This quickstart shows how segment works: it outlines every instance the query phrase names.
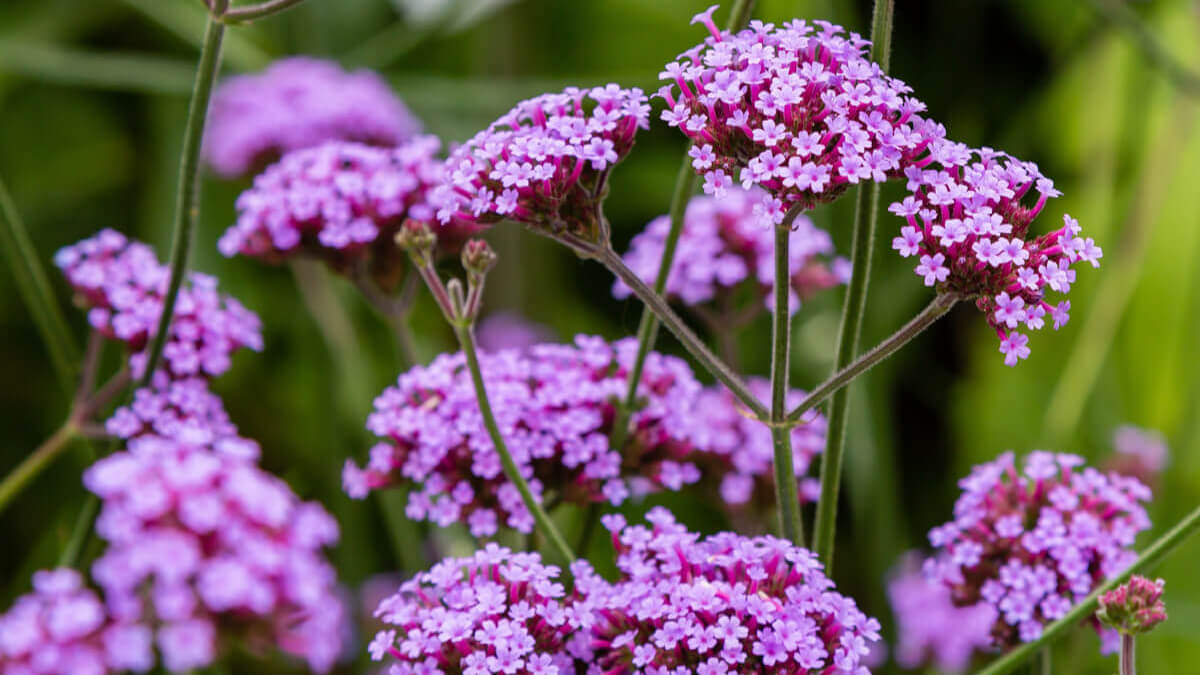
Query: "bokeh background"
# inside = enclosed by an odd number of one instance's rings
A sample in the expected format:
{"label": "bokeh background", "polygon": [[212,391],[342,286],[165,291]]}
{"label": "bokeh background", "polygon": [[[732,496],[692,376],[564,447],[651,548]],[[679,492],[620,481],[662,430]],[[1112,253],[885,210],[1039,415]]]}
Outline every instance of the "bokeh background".
{"label": "bokeh background", "polygon": [[[927,529],[949,518],[958,476],[1004,450],[1054,449],[1101,460],[1111,452],[1111,431],[1126,422],[1164,432],[1173,454],[1151,509],[1155,537],[1200,500],[1200,133],[1200,6],[1191,0],[1048,2],[1041,0],[897,2],[892,72],[910,84],[957,141],[1000,148],[1038,163],[1066,195],[1051,203],[1048,219],[1070,211],[1106,250],[1101,270],[1084,269],[1071,295],[1073,320],[1063,331],[1034,334],[1030,359],[1007,369],[979,313],[964,305],[855,386],[835,580],[893,635],[885,578],[902,551],[922,546]],[[110,226],[155,244],[166,258],[180,138],[204,16],[198,0],[4,0],[0,5],[0,167],[45,266],[57,249]],[[660,66],[703,37],[687,20],[709,0],[311,0],[283,16],[229,32],[224,73],[255,71],[284,54],[311,54],[381,71],[430,131],[450,142],[464,139],[522,98],[567,86],[616,82],[653,91]],[[351,594],[377,573],[410,573],[420,562],[419,531],[395,519],[403,500],[352,502],[340,491],[340,469],[347,455],[362,459],[370,441],[362,425],[372,398],[397,376],[397,356],[386,328],[346,283],[315,267],[301,272],[218,255],[215,240],[233,218],[233,200],[245,185],[207,177],[192,266],[220,276],[222,287],[261,315],[268,349],[238,354],[233,371],[213,382],[242,433],[262,442],[266,467],[284,477],[302,496],[321,499],[343,524],[343,542],[332,555]],[[505,225],[489,235],[502,258],[489,283],[488,311],[517,311],[566,339],[580,331],[615,338],[634,333],[641,306],[612,300],[607,272],[546,241]],[[7,269],[0,276],[0,473],[14,466],[61,422],[68,404]],[[83,446],[59,460],[0,519],[0,607],[28,589],[30,571],[53,564],[82,503]],[[619,249],[650,219],[666,210],[684,139],[657,123],[614,175],[607,207]],[[1146,673],[1190,672],[1200,660],[1200,542],[1192,541],[1155,572],[1166,578],[1170,621],[1139,643],[1139,663]],[[923,306],[930,294],[888,245],[899,221],[882,214],[862,344],[874,344]],[[808,302],[796,318],[793,383],[817,383],[831,368],[841,298],[838,290]],[[777,22],[793,17],[827,18],[866,34],[869,2],[761,0],[755,16]],[[1097,655],[1095,636],[1082,628],[1055,646],[1056,672],[1111,674],[1117,664]],[[425,358],[451,347],[452,335],[428,302],[417,307],[418,347]],[[750,373],[767,373],[769,322],[765,316],[740,337],[742,362]],[[693,528],[712,532],[728,525],[712,506],[685,496],[665,500]],[[812,214],[848,255],[851,199]],[[293,666],[236,655],[226,672],[288,671]],[[71,300],[60,276],[51,268],[55,290],[64,306]],[[80,343],[85,335],[83,313],[68,310]],[[442,535],[440,544],[451,551],[465,542]],[[680,352],[665,334],[659,349]]]}

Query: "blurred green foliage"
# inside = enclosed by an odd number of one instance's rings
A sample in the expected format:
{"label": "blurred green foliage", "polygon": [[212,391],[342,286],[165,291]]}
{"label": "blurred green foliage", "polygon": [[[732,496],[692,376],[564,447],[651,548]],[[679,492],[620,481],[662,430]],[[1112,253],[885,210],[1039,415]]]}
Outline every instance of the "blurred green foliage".
{"label": "blurred green foliage", "polygon": [[[926,529],[948,518],[958,476],[1004,449],[1050,448],[1102,459],[1117,424],[1132,423],[1162,430],[1175,452],[1152,509],[1157,534],[1200,500],[1200,189],[1197,101],[1181,91],[1097,7],[1114,0],[1084,2],[930,0],[898,3],[892,72],[911,84],[958,141],[996,147],[1038,162],[1066,196],[1051,203],[1047,220],[1070,211],[1106,250],[1101,271],[1084,270],[1071,296],[1074,318],[1065,330],[1034,335],[1032,357],[1015,369],[1005,368],[981,316],[965,305],[855,386],[836,580],[891,632],[883,581],[900,552],[923,544]],[[149,241],[166,257],[179,141],[204,13],[196,0],[7,0],[0,4],[0,166],[45,265],[58,248],[110,226]],[[380,69],[430,130],[450,142],[464,139],[522,98],[567,85],[618,82],[654,90],[659,66],[702,37],[686,20],[709,0],[484,3],[495,7],[469,26],[454,18],[406,22],[397,8],[419,3],[379,0],[312,0],[283,16],[229,32],[225,72],[253,70],[286,53],[313,54]],[[332,555],[350,592],[375,573],[410,572],[421,564],[420,530],[404,522],[398,494],[380,505],[349,501],[339,489],[340,468],[347,456],[362,457],[370,441],[362,425],[372,397],[397,376],[397,357],[386,328],[345,283],[316,268],[269,267],[218,255],[214,242],[233,217],[233,200],[244,186],[207,179],[192,267],[220,276],[222,288],[262,315],[267,350],[237,355],[234,371],[213,383],[242,432],[262,442],[266,467],[284,477],[301,495],[322,500],[343,523],[343,542]],[[615,338],[633,333],[641,306],[611,300],[608,274],[544,240],[506,226],[488,234],[501,255],[486,307],[518,311],[567,337],[583,331]],[[67,405],[10,274],[0,274],[0,346],[2,354],[0,473],[15,465],[62,421]],[[27,589],[30,571],[53,564],[84,497],[79,477],[87,458],[82,448],[58,461],[0,519],[0,606]],[[676,133],[657,123],[614,175],[608,208],[619,250],[650,218],[665,211],[683,143]],[[1139,642],[1144,672],[1174,672],[1200,660],[1199,542],[1189,542],[1155,574],[1166,576],[1170,621]],[[862,344],[875,343],[923,306],[929,294],[888,246],[896,223],[884,215]],[[832,294],[810,301],[797,318],[793,383],[818,382],[830,369],[841,297]],[[1178,63],[1200,71],[1200,14],[1190,0],[1129,5]],[[755,16],[778,22],[794,16],[831,19],[865,33],[868,2],[761,0]],[[1054,649],[1062,672],[1106,674],[1115,664],[1096,655],[1094,636],[1082,629]],[[427,301],[417,311],[418,345],[426,358],[451,346],[453,337]],[[728,525],[716,510],[692,496],[659,497],[695,528],[708,532]],[[765,317],[740,337],[746,371],[766,373],[769,325]],[[847,251],[850,199],[812,214]],[[260,660],[238,654],[230,672],[264,672]],[[470,544],[447,534],[436,535],[444,551]],[[71,298],[53,269],[55,289],[65,307]],[[83,314],[67,309],[82,343]],[[597,536],[593,554],[603,557],[607,547]],[[570,534],[576,514],[560,514]],[[679,351],[665,335],[660,348]],[[460,10],[481,3],[447,2]]]}

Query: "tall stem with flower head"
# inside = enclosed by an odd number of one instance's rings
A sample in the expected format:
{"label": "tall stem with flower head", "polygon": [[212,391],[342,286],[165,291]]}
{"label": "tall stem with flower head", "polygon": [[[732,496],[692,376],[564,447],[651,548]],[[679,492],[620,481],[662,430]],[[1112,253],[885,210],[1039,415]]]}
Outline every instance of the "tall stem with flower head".
{"label": "tall stem with flower head", "polygon": [[795,471],[790,429],[783,425],[787,412],[787,395],[789,387],[790,309],[789,248],[792,224],[802,209],[795,205],[775,228],[774,249],[774,305],[772,329],[773,341],[771,356],[771,405],[770,416],[773,447],[773,465],[777,505],[782,536],[801,547],[804,538]]}

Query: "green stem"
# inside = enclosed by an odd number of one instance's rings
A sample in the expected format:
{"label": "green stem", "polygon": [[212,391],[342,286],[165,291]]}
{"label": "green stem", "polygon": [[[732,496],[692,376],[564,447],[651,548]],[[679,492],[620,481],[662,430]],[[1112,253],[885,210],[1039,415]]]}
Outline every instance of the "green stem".
{"label": "green stem", "polygon": [[230,9],[219,16],[220,20],[227,24],[246,23],[273,15],[288,10],[304,1],[302,0],[269,0],[255,5]]}
{"label": "green stem", "polygon": [[209,16],[203,43],[184,133],[177,188],[170,265],[171,272],[160,318],[153,338],[148,349],[145,369],[135,388],[146,386],[151,380],[161,358],[178,296],[186,271],[193,235],[199,216],[199,164],[201,144],[209,102],[219,66],[222,42],[226,26],[216,17],[223,13],[229,0],[214,0],[213,16]]}
{"label": "green stem", "polygon": [[1200,74],[1193,71],[1172,55],[1135,11],[1122,2],[1115,0],[1091,0],[1092,7],[1108,21],[1126,33],[1151,64],[1160,69],[1180,92],[1193,97],[1200,96]]}
{"label": "green stem", "polygon": [[669,306],[666,300],[643,282],[637,274],[627,267],[619,255],[607,243],[599,247],[580,252],[596,258],[629,287],[633,292],[679,340],[692,356],[709,372],[720,381],[751,411],[761,419],[768,419],[769,411],[749,389],[739,376],[735,373],[718,357],[707,346]]}
{"label": "green stem", "polygon": [[93,524],[98,514],[100,505],[99,499],[90,492],[86,494],[84,507],[78,515],[69,540],[58,561],[58,567],[68,567],[77,568],[82,559],[83,552],[90,539]]}
{"label": "green stem", "polygon": [[1168,555],[1180,544],[1200,528],[1200,506],[1198,506],[1173,527],[1145,549],[1135,562],[1122,573],[1105,581],[1063,617],[1045,627],[1040,637],[1033,641],[1022,644],[976,673],[976,675],[1002,675],[1013,672],[1042,649],[1095,612],[1101,595],[1126,582],[1134,574],[1144,574]]}
{"label": "green stem", "polygon": [[586,557],[588,550],[589,544],[600,518],[602,511],[600,503],[592,503],[587,507],[582,524],[575,549]]}
{"label": "green stem", "polygon": [[567,563],[575,562],[575,557],[565,540],[530,489],[508,449],[492,410],[486,390],[476,348],[473,326],[455,321],[454,329],[465,356],[467,366],[470,371],[477,399],[484,422],[495,448],[500,457],[503,469],[508,479],[518,490],[526,507],[533,516],[537,527],[557,552]]}
{"label": "green stem", "polygon": [[4,510],[15,497],[53,460],[68,446],[69,442],[77,436],[79,429],[73,417],[64,422],[54,434],[45,441],[0,481],[0,513]]}
{"label": "green stem", "polygon": [[420,280],[418,275],[410,273],[406,275],[399,297],[393,297],[382,291],[363,270],[356,270],[350,277],[352,282],[375,312],[389,325],[395,338],[402,366],[404,370],[418,363],[415,341],[412,332],[409,319],[417,285]]}
{"label": "green stem", "polygon": [[1121,645],[1119,655],[1119,675],[1136,675],[1135,652],[1135,635],[1122,633],[1121,636]]}
{"label": "green stem", "polygon": [[0,247],[4,251],[8,267],[12,270],[19,291],[30,312],[48,350],[54,371],[64,393],[69,394],[75,390],[76,369],[80,356],[76,345],[24,225],[2,179],[0,180]]}
{"label": "green stem", "polygon": [[770,413],[774,455],[773,464],[781,531],[783,537],[799,546],[803,546],[804,541],[791,438],[791,430],[781,424],[786,418],[789,381],[790,323],[791,317],[789,304],[790,290],[789,247],[792,224],[801,210],[793,207],[775,229],[774,248],[775,277],[774,292],[775,299],[772,326],[773,344],[771,362],[771,408]]}
{"label": "green stem", "polygon": [[[880,184],[874,182],[857,188],[852,247],[852,275],[848,285],[839,334],[834,373],[844,370],[853,363],[857,351],[866,304],[879,201]],[[817,507],[814,531],[814,551],[825,566],[826,574],[832,575],[837,503],[849,406],[849,390],[838,390],[834,394],[829,410],[826,446],[821,463],[821,491]],[[894,0],[875,0],[871,34],[872,48],[871,55],[885,74],[888,70]]]}
{"label": "green stem", "polygon": [[[678,171],[669,209],[670,223],[653,289],[656,295],[663,296],[683,226],[686,207],[695,187],[697,176],[691,165],[691,158],[688,152],[693,145],[689,142],[686,148]],[[638,347],[629,380],[627,392],[622,405],[618,407],[612,434],[612,447],[618,448],[622,445],[627,431],[628,418],[635,404],[637,389],[648,353],[652,350],[657,337],[659,319],[647,304],[643,309],[637,333]],[[754,0],[737,0],[732,8],[727,27],[731,31],[738,31],[747,24],[754,5]]]}

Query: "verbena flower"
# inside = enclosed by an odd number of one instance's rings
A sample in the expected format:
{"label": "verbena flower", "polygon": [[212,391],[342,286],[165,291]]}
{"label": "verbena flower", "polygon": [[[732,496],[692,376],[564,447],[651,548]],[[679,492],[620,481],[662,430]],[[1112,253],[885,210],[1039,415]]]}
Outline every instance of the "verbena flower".
{"label": "verbena flower", "polygon": [[1158,484],[1160,475],[1169,463],[1169,449],[1164,436],[1156,430],[1145,429],[1129,425],[1119,426],[1113,433],[1112,443],[1115,453],[1104,462],[1105,469],[1133,477],[1152,488]]}
{"label": "verbena flower", "polygon": [[566,643],[578,626],[578,616],[565,610],[566,592],[557,567],[544,564],[536,553],[516,553],[491,543],[470,557],[446,559],[402,584],[398,592],[382,601],[374,614],[388,627],[376,634],[367,649],[373,660],[392,663],[388,672],[397,675],[439,674],[448,675],[571,675],[576,671]]}
{"label": "verbena flower", "polygon": [[991,635],[996,646],[1004,649],[1039,637],[1045,624],[1060,618],[1105,579],[1123,571],[1137,556],[1131,548],[1137,534],[1151,525],[1141,502],[1150,500],[1150,491],[1136,479],[1083,467],[1083,459],[1073,455],[1035,451],[1026,458],[1019,472],[1011,452],[976,468],[959,483],[964,491],[955,504],[953,520],[930,531],[929,538],[940,556],[927,562],[927,572],[950,589],[954,602],[961,606],[987,603],[998,611]]}
{"label": "verbena flower", "polygon": [[[764,222],[762,203],[766,196],[761,190],[731,188],[723,198],[697,197],[689,202],[666,287],[667,296],[688,306],[715,303],[719,306],[732,303],[737,290],[749,285],[753,296],[768,302],[774,285],[774,230],[769,219]],[[816,227],[808,217],[800,216],[793,222],[789,245],[790,305],[793,311],[799,308],[800,301],[823,289],[842,283],[848,278],[849,264],[845,259],[826,260],[833,252],[832,240],[828,233]],[[627,265],[648,284],[653,284],[657,276],[670,224],[669,216],[661,216],[651,221],[644,231],[634,237],[624,258]],[[613,286],[613,295],[623,299],[633,292],[619,279]]]}
{"label": "verbena flower", "polygon": [[[769,427],[751,416],[725,387],[717,385],[704,389],[696,404],[697,418],[693,438],[696,448],[691,460],[702,467],[702,474],[719,482],[719,493],[724,503],[736,507],[754,503],[763,506],[774,506],[773,441]],[[827,426],[825,417],[816,410],[806,414],[803,423],[792,428],[791,435],[794,471],[800,487],[799,495],[802,500],[815,501],[820,495],[819,481],[807,476],[813,458],[824,449]],[[762,378],[750,378],[747,383],[751,391],[764,401],[769,399],[770,383]],[[796,406],[804,397],[805,392],[794,389],[787,398],[788,407]]]}
{"label": "verbena flower", "polygon": [[547,326],[529,321],[517,314],[506,312],[497,312],[486,315],[478,321],[476,328],[476,338],[480,349],[487,351],[498,351],[508,349],[524,349],[540,343],[552,341],[554,332]]}
{"label": "verbena flower", "polygon": [[84,473],[84,484],[103,501],[95,531],[109,546],[91,569],[112,615],[119,621],[151,621],[157,625],[156,644],[168,671],[184,671],[204,667],[216,658],[219,640],[238,637],[253,644],[272,644],[304,658],[314,670],[327,671],[340,652],[343,609],[336,592],[335,572],[320,552],[338,538],[338,525],[318,503],[301,503],[286,484],[261,470],[238,446],[222,443],[209,445],[145,434],[129,440],[126,450],[101,459]]}
{"label": "verbena flower", "polygon": [[443,224],[454,220],[490,224],[506,218],[527,225],[539,232],[555,235],[566,234],[594,244],[608,237],[600,218],[599,207],[608,190],[607,180],[610,170],[630,152],[637,130],[648,126],[649,105],[643,92],[638,88],[624,89],[611,84],[590,89],[569,88],[558,94],[546,94],[518,103],[513,109],[453,151],[447,161],[448,181],[434,192],[433,201],[439,207],[438,218]]}
{"label": "verbena flower", "polygon": [[907,168],[909,197],[890,205],[888,210],[907,221],[892,244],[902,257],[916,257],[919,262],[915,270],[927,286],[972,298],[1000,339],[1000,351],[1010,367],[1029,356],[1028,337],[1018,329],[1038,330],[1051,322],[1056,330],[1069,320],[1070,301],[1064,300],[1053,306],[1046,299],[1048,290],[1066,294],[1077,277],[1073,265],[1084,260],[1098,268],[1102,252],[1091,237],[1083,238],[1078,221],[1065,214],[1063,227],[1035,237],[1030,230],[1033,221],[1042,211],[1048,199],[1060,194],[1033,164],[987,148],[972,151],[960,144],[946,144],[932,157],[941,168],[928,166]]}
{"label": "verbena flower", "polygon": [[363,70],[347,73],[336,63],[304,57],[294,57],[277,61],[260,73],[227,78],[215,91],[209,111],[203,151],[208,164],[219,174],[229,177],[246,174],[277,159],[287,152],[317,145],[330,140],[353,141],[386,146],[396,145],[415,135],[421,125],[381,78],[374,72]]}
{"label": "verbena flower", "polygon": [[109,673],[146,672],[155,664],[152,629],[136,617],[121,619],[112,617],[99,597],[83,585],[83,580],[76,571],[65,568],[35,572],[33,576],[33,592],[19,597],[8,611],[0,616],[0,673],[7,675],[32,675],[36,673],[72,675],[105,675]]}
{"label": "verbena flower", "polygon": [[1127,582],[1101,595],[1099,599],[1099,608],[1097,618],[1102,624],[1124,635],[1135,635],[1150,631],[1158,624],[1166,620],[1167,616],[1162,596],[1165,582],[1161,579],[1153,581],[1138,575],[1132,575]]}
{"label": "verbena flower", "polygon": [[668,83],[657,92],[668,105],[661,118],[692,140],[692,166],[704,179],[704,193],[722,198],[736,179],[745,187],[758,183],[775,198],[767,204],[776,223],[793,207],[804,209],[838,198],[850,185],[865,181],[883,181],[896,177],[944,139],[945,128],[918,115],[926,106],[910,95],[911,89],[899,80],[887,76],[865,56],[869,42],[828,22],[789,21],[780,28],[757,21],[735,35],[717,30],[711,19],[715,6],[693,18],[693,23],[703,23],[713,35],[667,64],[658,77]]}
{"label": "verbena flower", "polygon": [[[145,367],[147,342],[157,329],[171,270],[159,262],[151,248],[106,228],[95,236],[59,250],[54,260],[76,293],[76,302],[89,309],[88,320],[93,329],[111,339],[126,343],[131,351],[130,365],[136,378]],[[219,375],[230,368],[232,352],[241,347],[262,350],[261,326],[258,317],[232,298],[218,293],[215,277],[193,272],[187,276],[177,298],[161,365],[172,378]]]}
{"label": "verbena flower", "polygon": [[[297,255],[314,255],[344,274],[355,264],[366,263],[376,275],[394,274],[404,255],[392,240],[406,218],[431,221],[435,211],[426,201],[428,191],[442,180],[444,167],[436,156],[441,142],[434,136],[419,136],[395,148],[382,148],[337,141],[289,153],[255,178],[254,184],[237,199],[238,220],[219,240],[218,247],[225,256],[244,254],[275,263]],[[462,229],[450,225],[440,230],[443,246],[463,238]]]}
{"label": "verbena flower", "polygon": [[975,653],[990,649],[992,641],[991,633],[997,614],[996,608],[985,602],[965,607],[955,607],[948,588],[939,582],[928,579],[922,570],[919,553],[906,554],[888,582],[887,591],[897,626],[897,641],[894,651],[895,661],[904,668],[914,669],[931,662],[938,670],[950,673],[964,673]]}
{"label": "verbena flower", "polygon": [[[542,344],[526,350],[481,354],[480,361],[490,403],[512,456],[536,496],[584,504],[605,501],[620,505],[630,494],[642,494],[660,488],[676,490],[699,479],[698,469],[687,459],[693,427],[693,402],[700,387],[683,360],[651,353],[638,388],[638,409],[630,416],[631,432],[622,448],[610,449],[609,439],[617,402],[626,394],[628,372],[638,347],[631,337],[611,344],[597,337],[578,336],[573,345]],[[503,525],[530,533],[534,523],[515,486],[507,480],[482,418],[462,353],[442,355],[401,375],[396,385],[384,391],[367,421],[367,428],[384,440],[373,447],[364,469],[347,460],[342,480],[349,495],[361,499],[371,490],[398,484],[413,484],[406,511],[411,519],[430,520],[442,526],[464,521],[475,536],[491,536]]]}
{"label": "verbena flower", "polygon": [[861,612],[853,600],[838,594],[813,553],[771,536],[745,537],[726,532],[703,538],[684,529],[666,510],[656,506],[647,516],[651,526],[627,525],[621,515],[604,516],[603,523],[612,532],[620,578],[612,584],[599,583],[584,576],[586,592],[576,607],[592,615],[590,654],[576,654],[609,675],[695,673],[699,675],[723,675],[737,673],[870,673],[862,661],[872,642],[879,640],[879,623]]}
{"label": "verbena flower", "polygon": [[153,376],[150,386],[135,390],[132,402],[115,410],[105,423],[106,432],[120,438],[129,439],[144,435],[153,435],[198,444],[222,444],[230,452],[235,452],[251,459],[258,459],[259,449],[254,441],[238,437],[236,428],[230,420],[219,397],[209,391],[208,382],[200,378],[170,380],[162,370]]}

